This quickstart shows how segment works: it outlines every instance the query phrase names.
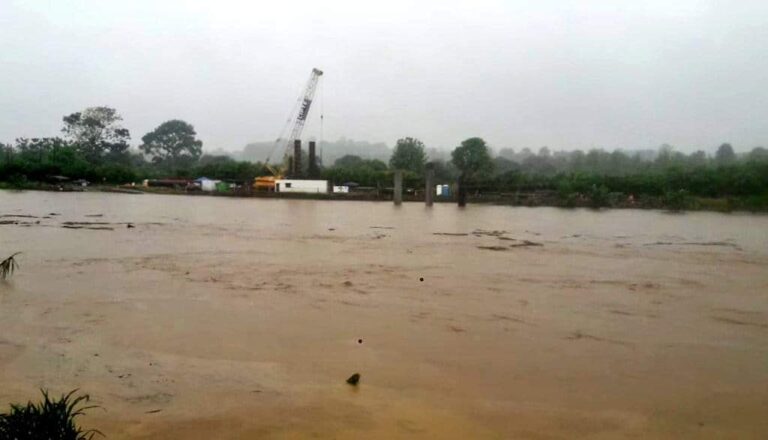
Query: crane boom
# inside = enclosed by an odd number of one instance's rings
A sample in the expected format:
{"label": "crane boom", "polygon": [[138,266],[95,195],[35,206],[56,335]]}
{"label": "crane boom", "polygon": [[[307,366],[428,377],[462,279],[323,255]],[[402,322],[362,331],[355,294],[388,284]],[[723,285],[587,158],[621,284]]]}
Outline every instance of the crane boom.
{"label": "crane boom", "polygon": [[[271,157],[275,150],[279,150],[283,152],[283,158],[287,155],[288,149],[295,139],[299,139],[302,132],[311,107],[316,89],[320,78],[323,74],[321,70],[313,68],[302,95],[300,95],[298,100],[287,121],[285,126],[266,160],[267,165]],[[290,134],[286,137],[283,136],[289,126],[291,127]]]}

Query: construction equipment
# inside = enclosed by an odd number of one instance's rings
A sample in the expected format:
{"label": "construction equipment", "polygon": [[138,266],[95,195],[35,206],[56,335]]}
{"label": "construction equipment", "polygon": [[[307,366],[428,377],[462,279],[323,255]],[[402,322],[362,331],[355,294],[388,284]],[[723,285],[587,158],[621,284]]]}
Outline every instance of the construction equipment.
{"label": "construction equipment", "polygon": [[[287,162],[297,165],[299,161],[289,155],[289,147],[300,137],[307,119],[320,78],[324,73],[320,70],[314,67],[303,91],[290,113],[285,125],[265,161],[265,166],[272,175],[266,176],[260,176],[254,179],[253,188],[257,190],[275,191],[275,181],[283,178],[286,173],[298,175],[301,171],[295,166],[288,167]],[[271,158],[275,151],[279,151],[283,155],[280,164],[274,167],[270,163]]]}

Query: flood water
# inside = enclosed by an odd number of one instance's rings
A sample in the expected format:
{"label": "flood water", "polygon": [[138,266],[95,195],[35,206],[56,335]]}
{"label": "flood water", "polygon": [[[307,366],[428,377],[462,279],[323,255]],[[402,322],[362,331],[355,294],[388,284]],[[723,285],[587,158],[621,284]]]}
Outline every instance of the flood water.
{"label": "flood water", "polygon": [[[610,438],[632,436],[646,438],[765,438],[768,428],[768,215],[539,208],[405,204],[150,195],[0,191],[0,259],[19,250],[20,270],[0,286],[0,403],[33,399],[41,386],[58,393],[80,387],[108,411],[91,411],[81,422],[115,438]],[[362,375],[358,387],[344,383],[353,372]]]}

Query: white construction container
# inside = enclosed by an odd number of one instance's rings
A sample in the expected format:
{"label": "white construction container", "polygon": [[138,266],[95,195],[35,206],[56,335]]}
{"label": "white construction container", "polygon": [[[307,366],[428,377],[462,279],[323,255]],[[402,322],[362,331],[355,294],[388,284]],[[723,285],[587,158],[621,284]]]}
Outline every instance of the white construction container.
{"label": "white construction container", "polygon": [[219,180],[204,178],[198,178],[195,182],[199,184],[202,190],[205,191],[211,192],[216,191],[216,185],[221,181]]}
{"label": "white construction container", "polygon": [[289,192],[298,193],[328,193],[328,180],[310,180],[288,179],[279,179],[275,181],[275,191],[287,193]]}

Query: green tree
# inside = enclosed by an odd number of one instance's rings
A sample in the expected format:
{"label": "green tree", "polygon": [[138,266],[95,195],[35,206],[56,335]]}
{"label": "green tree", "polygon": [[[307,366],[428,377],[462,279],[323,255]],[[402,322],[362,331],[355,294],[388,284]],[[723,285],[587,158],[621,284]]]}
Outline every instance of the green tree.
{"label": "green tree", "polygon": [[736,156],[732,146],[728,143],[723,143],[717,150],[715,156],[717,162],[722,165],[729,164],[735,161]]}
{"label": "green tree", "polygon": [[407,137],[398,140],[393,153],[390,159],[390,168],[395,169],[400,169],[412,172],[416,174],[422,174],[427,158],[424,144],[416,138]]}
{"label": "green tree", "polygon": [[114,159],[126,153],[129,147],[130,132],[118,124],[122,119],[115,109],[105,106],[87,108],[81,112],[73,113],[63,117],[64,126],[61,131],[76,145],[79,152],[91,163],[99,163],[107,153]]}
{"label": "green tree", "polygon": [[145,154],[152,157],[153,162],[168,165],[172,167],[181,166],[188,166],[198,160],[202,153],[202,141],[196,139],[196,133],[192,125],[182,120],[170,120],[162,124],[142,137],[142,144],[140,148]]}
{"label": "green tree", "polygon": [[452,162],[458,169],[465,180],[471,180],[489,176],[493,169],[493,163],[486,144],[482,138],[475,137],[464,140],[460,146],[453,150],[452,155]]}

